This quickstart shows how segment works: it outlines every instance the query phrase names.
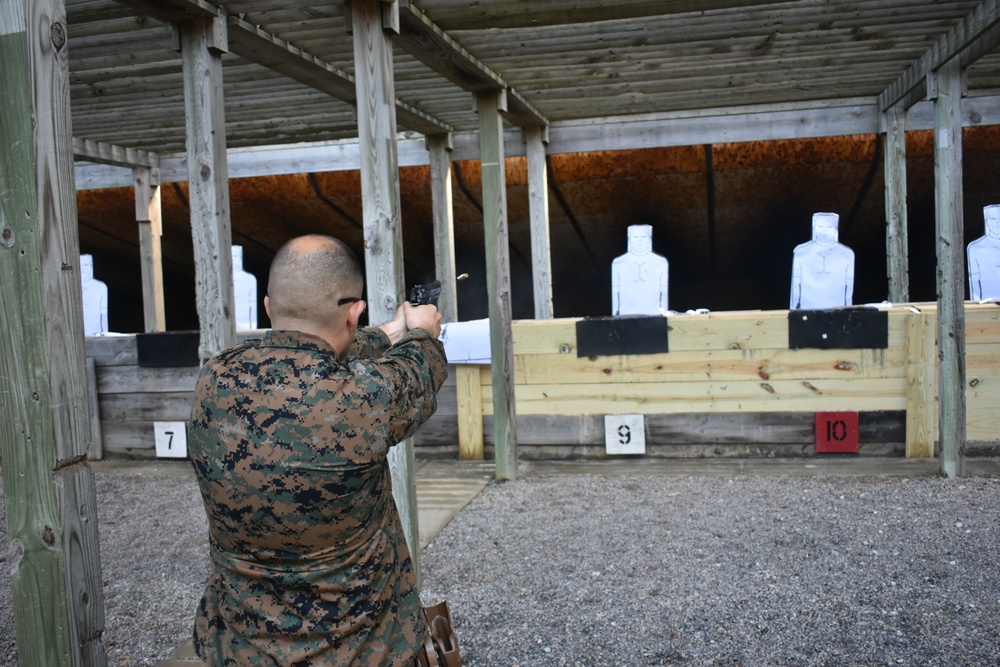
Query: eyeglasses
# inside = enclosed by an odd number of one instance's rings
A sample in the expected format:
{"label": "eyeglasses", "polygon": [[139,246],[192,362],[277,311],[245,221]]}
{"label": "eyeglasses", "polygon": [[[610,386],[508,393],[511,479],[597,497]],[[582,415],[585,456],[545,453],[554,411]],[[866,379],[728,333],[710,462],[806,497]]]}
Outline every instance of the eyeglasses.
{"label": "eyeglasses", "polygon": [[[359,302],[363,302],[363,298],[359,297],[346,297],[338,300],[337,307],[349,304]],[[367,310],[367,305],[366,303],[361,312],[362,314]]]}

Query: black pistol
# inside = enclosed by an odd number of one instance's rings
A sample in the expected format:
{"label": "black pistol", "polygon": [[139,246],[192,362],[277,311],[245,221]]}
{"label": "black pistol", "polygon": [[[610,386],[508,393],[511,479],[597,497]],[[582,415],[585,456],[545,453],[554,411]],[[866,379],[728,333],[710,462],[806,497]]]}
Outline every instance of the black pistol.
{"label": "black pistol", "polygon": [[430,283],[414,285],[411,289],[409,296],[409,302],[413,305],[432,305],[437,306],[438,301],[441,291],[441,283],[438,279]]}

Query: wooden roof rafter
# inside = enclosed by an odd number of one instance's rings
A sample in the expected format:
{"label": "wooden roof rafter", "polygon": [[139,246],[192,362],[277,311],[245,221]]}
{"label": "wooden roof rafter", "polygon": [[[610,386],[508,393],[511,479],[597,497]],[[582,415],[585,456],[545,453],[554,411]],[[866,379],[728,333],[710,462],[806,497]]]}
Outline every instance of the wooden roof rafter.
{"label": "wooden roof rafter", "polygon": [[159,154],[138,149],[73,137],[73,153],[75,158],[97,163],[129,168],[143,167],[158,170],[160,161]]}
{"label": "wooden roof rafter", "polygon": [[[230,48],[234,53],[343,101],[355,105],[357,100],[356,84],[353,76],[256,27],[237,17],[231,15],[228,19]],[[397,99],[397,120],[403,127],[425,134],[452,132],[451,126],[424,113],[409,104]]]}
{"label": "wooden roof rafter", "polygon": [[519,93],[506,83],[501,76],[459,44],[449,35],[439,27],[410,0],[398,0],[399,18],[399,33],[395,41],[412,56],[460,88],[473,93],[502,90],[506,92],[507,107],[505,117],[510,123],[520,126],[548,126],[548,120]]}
{"label": "wooden roof rafter", "polygon": [[116,0],[120,3],[131,7],[140,13],[168,23],[175,23],[183,21],[210,18],[219,18],[222,14],[217,7],[206,0]]}
{"label": "wooden roof rafter", "polygon": [[908,108],[925,98],[927,77],[952,58],[960,57],[962,68],[966,68],[1000,45],[1000,0],[984,0],[984,2],[952,29],[937,40],[932,47],[902,74],[893,84],[879,95],[878,101],[880,109],[884,111],[899,103]]}
{"label": "wooden roof rafter", "polygon": [[561,25],[572,23],[593,23],[624,19],[634,19],[661,16],[667,14],[701,13],[718,10],[747,8],[760,5],[791,4],[801,0],[576,0],[569,9],[565,0],[534,0],[530,2],[512,2],[497,6],[484,7],[471,16],[468,0],[454,0],[449,8],[442,11],[442,17],[435,22],[445,31],[455,28],[455,16],[460,17],[462,29],[512,29]]}
{"label": "wooden roof rafter", "polygon": [[[116,0],[148,16],[167,23],[204,18],[225,19],[227,48],[234,54],[354,106],[357,100],[356,84],[353,76],[291,44],[235,16],[227,16],[218,8],[204,0]],[[396,100],[397,118],[400,125],[408,129],[425,134],[452,132],[453,127],[400,100]]]}

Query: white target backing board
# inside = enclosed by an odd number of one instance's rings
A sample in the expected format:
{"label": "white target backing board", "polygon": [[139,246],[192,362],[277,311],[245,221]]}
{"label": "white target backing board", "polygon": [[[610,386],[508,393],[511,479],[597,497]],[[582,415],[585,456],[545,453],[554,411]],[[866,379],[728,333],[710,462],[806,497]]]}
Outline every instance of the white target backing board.
{"label": "white target backing board", "polygon": [[645,454],[644,416],[640,414],[630,415],[605,415],[606,454]]}
{"label": "white target backing board", "polygon": [[158,458],[187,458],[186,423],[182,421],[174,422],[154,422],[154,431],[156,454]]}

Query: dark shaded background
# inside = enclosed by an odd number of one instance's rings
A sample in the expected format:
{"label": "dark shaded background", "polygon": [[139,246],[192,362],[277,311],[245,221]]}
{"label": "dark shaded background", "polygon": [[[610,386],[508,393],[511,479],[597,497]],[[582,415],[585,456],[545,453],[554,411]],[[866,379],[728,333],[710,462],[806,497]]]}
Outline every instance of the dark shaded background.
{"label": "dark shaded background", "polygon": [[[551,156],[549,197],[554,299],[556,317],[610,315],[610,266],[613,258],[626,252],[626,227],[631,224],[652,224],[654,250],[670,260],[670,308],[681,311],[693,308],[728,310],[787,308],[793,247],[809,239],[812,212],[828,211],[840,213],[840,240],[856,253],[855,303],[877,302],[887,298],[882,142],[876,134],[844,137],[560,155]],[[288,238],[312,231],[340,236],[362,256],[361,186],[359,172],[333,172],[231,180],[233,243],[244,247],[244,268],[257,276],[260,300],[266,292],[266,271],[276,250]],[[95,276],[109,285],[109,326],[113,331],[134,332],[143,330],[137,229],[131,188],[78,192],[81,252],[94,254]],[[930,130],[907,134],[907,165],[911,301],[935,301],[934,193],[933,138]],[[453,186],[457,270],[471,275],[457,286],[460,320],[487,317],[486,281],[479,163],[456,162]],[[168,330],[197,329],[192,246],[186,184],[167,184],[162,187],[165,295]],[[400,169],[406,285],[427,281],[434,275],[430,168],[416,167]],[[965,243],[984,234],[982,206],[1000,201],[996,175],[1000,161],[1000,127],[977,127],[964,130]],[[510,254],[514,319],[534,317],[525,158],[507,159]],[[268,324],[260,306],[261,327]]]}

